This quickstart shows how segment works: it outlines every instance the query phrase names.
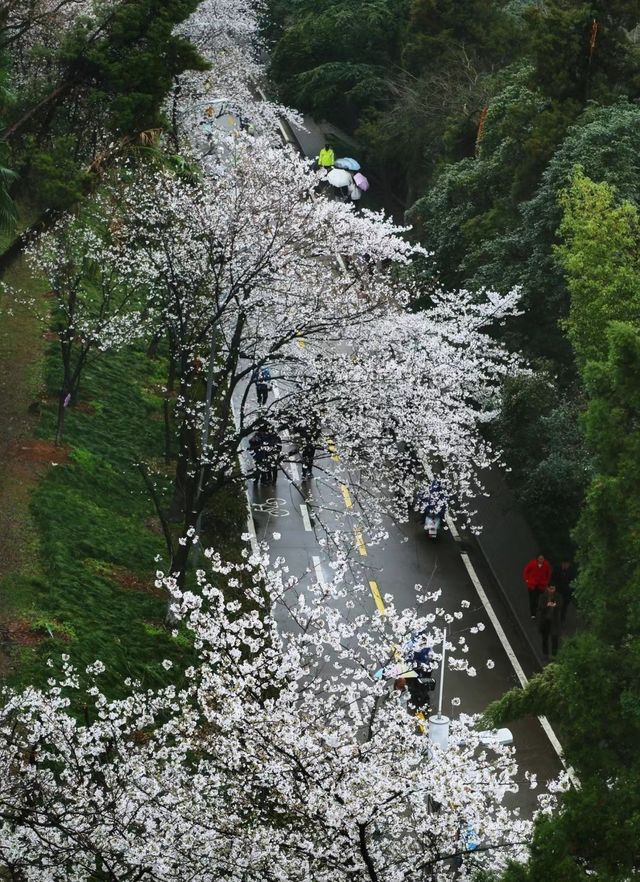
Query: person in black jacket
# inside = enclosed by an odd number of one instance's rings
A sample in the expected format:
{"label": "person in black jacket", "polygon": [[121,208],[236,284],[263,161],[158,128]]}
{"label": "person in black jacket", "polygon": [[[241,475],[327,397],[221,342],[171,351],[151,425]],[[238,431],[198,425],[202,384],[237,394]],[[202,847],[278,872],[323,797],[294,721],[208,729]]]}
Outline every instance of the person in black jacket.
{"label": "person in black jacket", "polygon": [[542,639],[542,652],[546,662],[549,656],[549,642],[551,642],[551,655],[555,657],[558,651],[562,620],[562,611],[563,599],[554,585],[550,583],[540,597],[536,615],[538,629]]}
{"label": "person in black jacket", "polygon": [[565,622],[569,604],[574,602],[574,593],[573,584],[576,574],[575,568],[570,560],[564,558],[559,565],[554,566],[553,570],[552,581],[562,598],[562,604],[561,623]]}

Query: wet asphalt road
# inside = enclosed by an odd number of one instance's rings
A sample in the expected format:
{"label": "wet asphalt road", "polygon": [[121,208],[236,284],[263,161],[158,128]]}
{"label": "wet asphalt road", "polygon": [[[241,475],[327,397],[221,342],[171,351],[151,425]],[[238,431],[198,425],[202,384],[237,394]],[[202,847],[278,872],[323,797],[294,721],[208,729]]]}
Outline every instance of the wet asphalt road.
{"label": "wet asphalt road", "polygon": [[[353,582],[364,583],[375,582],[382,597],[391,595],[397,609],[419,607],[417,596],[422,590],[442,589],[439,604],[452,613],[460,609],[463,599],[470,603],[461,623],[454,622],[452,637],[455,642],[457,628],[467,636],[469,661],[478,671],[474,679],[462,672],[447,672],[444,687],[443,713],[453,717],[460,711],[467,713],[483,712],[487,705],[518,684],[514,669],[481,603],[459,552],[466,551],[515,654],[528,677],[537,670],[536,663],[513,623],[471,537],[463,533],[458,544],[447,530],[436,540],[429,540],[415,516],[409,523],[398,526],[388,523],[389,538],[378,545],[371,545],[364,528],[361,541],[354,532],[351,566]],[[350,532],[360,524],[356,505],[349,509],[329,466],[324,462],[310,481],[300,482],[296,466],[285,464],[275,486],[249,484],[249,496],[258,540],[268,541],[273,554],[284,556],[292,574],[317,580],[321,573],[328,582],[331,578],[330,554],[325,543],[326,529],[341,525]],[[531,718],[511,724],[520,770],[536,773],[541,786],[561,770],[559,759],[537,719]],[[535,807],[536,791],[529,790],[522,774],[523,786],[515,801],[526,814]],[[372,615],[376,608],[374,593],[364,594],[349,615],[356,615],[363,610]],[[476,634],[468,634],[468,628],[483,623],[485,629]],[[305,494],[310,494],[312,502],[303,509]],[[460,698],[458,707],[451,704],[452,698]],[[486,665],[488,658],[495,663],[491,670]]]}

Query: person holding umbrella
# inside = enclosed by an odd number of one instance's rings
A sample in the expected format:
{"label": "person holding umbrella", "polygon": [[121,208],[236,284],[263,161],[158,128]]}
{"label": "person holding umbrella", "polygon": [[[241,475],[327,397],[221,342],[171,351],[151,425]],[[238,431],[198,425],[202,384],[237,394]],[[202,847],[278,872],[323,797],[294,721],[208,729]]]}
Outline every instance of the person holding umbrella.
{"label": "person holding umbrella", "polygon": [[353,180],[347,187],[349,197],[353,203],[357,203],[360,199],[362,195],[362,192]]}

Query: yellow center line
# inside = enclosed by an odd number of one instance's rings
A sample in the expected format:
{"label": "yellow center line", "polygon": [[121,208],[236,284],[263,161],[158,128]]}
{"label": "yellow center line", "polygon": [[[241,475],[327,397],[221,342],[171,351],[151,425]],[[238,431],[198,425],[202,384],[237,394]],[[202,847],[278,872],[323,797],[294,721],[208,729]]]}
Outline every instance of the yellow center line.
{"label": "yellow center line", "polygon": [[337,453],[337,449],[333,440],[327,437],[327,448],[331,456],[332,460],[339,462],[340,458]]}
{"label": "yellow center line", "polygon": [[367,549],[364,540],[362,532],[359,528],[355,528],[354,531],[356,542],[356,546],[361,556],[367,556]]}
{"label": "yellow center line", "polygon": [[385,615],[385,608],[380,592],[379,588],[375,580],[369,580],[369,586],[376,606],[381,615]]}
{"label": "yellow center line", "polygon": [[348,487],[348,486],[344,484],[340,484],[340,487],[344,501],[346,507],[350,509],[353,507],[353,504]]}
{"label": "yellow center line", "polygon": [[298,339],[297,337],[297,343],[300,348],[304,348],[305,346],[305,341],[303,337],[299,337]]}

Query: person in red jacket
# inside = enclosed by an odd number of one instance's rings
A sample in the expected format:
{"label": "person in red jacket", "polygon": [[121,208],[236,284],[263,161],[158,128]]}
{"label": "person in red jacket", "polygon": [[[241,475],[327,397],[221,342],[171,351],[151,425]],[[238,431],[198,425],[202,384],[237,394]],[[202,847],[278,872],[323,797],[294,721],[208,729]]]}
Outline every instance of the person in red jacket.
{"label": "person in red jacket", "polygon": [[540,595],[545,591],[551,580],[552,570],[550,563],[546,560],[542,554],[538,554],[536,558],[531,559],[524,568],[523,573],[523,578],[527,586],[529,599],[529,606],[531,618],[535,620]]}

